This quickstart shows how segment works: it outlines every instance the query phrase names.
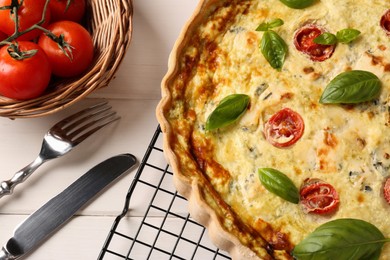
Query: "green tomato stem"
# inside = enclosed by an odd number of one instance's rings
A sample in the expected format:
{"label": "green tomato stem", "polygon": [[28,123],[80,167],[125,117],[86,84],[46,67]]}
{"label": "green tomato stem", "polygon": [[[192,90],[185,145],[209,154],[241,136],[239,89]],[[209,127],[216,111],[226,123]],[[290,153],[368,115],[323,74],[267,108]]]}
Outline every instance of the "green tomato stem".
{"label": "green tomato stem", "polygon": [[19,31],[19,18],[18,11],[20,7],[23,3],[23,0],[18,3],[18,0],[12,0],[11,5],[9,6],[5,6],[4,9],[12,9],[12,11],[10,11],[17,15],[15,15],[14,24],[15,22],[15,30],[13,34],[4,40],[0,42],[0,46],[7,45],[8,45],[22,35],[27,33],[35,29],[38,29],[43,31],[47,34],[49,33],[55,36],[54,34],[53,34],[49,31],[41,26],[45,21],[46,17],[46,11],[48,7],[50,0],[46,0],[42,14],[41,20],[36,23],[25,30],[21,31]]}

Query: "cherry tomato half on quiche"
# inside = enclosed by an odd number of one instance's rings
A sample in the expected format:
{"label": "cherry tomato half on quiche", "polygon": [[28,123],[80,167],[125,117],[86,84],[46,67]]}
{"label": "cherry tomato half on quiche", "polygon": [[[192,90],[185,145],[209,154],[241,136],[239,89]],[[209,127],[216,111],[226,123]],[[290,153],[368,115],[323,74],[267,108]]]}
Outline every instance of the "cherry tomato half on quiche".
{"label": "cherry tomato half on quiche", "polygon": [[388,204],[390,204],[390,177],[388,177],[385,182],[383,189],[383,191],[384,197]]}
{"label": "cherry tomato half on quiche", "polygon": [[[14,99],[23,100],[31,99],[39,96],[44,92],[48,85],[51,77],[51,67],[48,59],[44,51],[35,43],[28,41],[19,41],[10,46],[4,45],[0,50],[0,94],[6,97]],[[22,59],[18,59],[17,56],[26,56]]]}
{"label": "cherry tomato half on quiche", "polygon": [[325,30],[313,24],[309,24],[302,27],[295,33],[294,38],[294,44],[297,50],[308,55],[311,60],[316,61],[323,61],[331,57],[335,49],[335,45],[325,45],[314,43],[314,39],[323,33]]}
{"label": "cherry tomato half on quiche", "polygon": [[[41,20],[44,7],[46,0],[25,0],[23,1],[16,1],[21,3],[18,11],[19,21],[19,32],[27,29]],[[14,20],[15,16],[13,13],[11,16],[11,9],[0,10],[0,30],[10,36],[15,32],[15,25]],[[18,37],[18,40],[31,40],[39,36],[43,32],[38,29],[34,29],[34,30],[22,35]],[[48,7],[45,17],[45,21],[41,26],[45,27],[49,24],[50,20],[50,11]],[[11,0],[0,0],[0,6],[10,6],[13,1]]]}
{"label": "cherry tomato half on quiche", "polygon": [[70,21],[59,21],[49,25],[48,29],[61,40],[59,43],[50,38],[45,34],[41,35],[38,41],[38,45],[46,52],[52,66],[52,71],[54,75],[62,77],[71,77],[79,75],[89,67],[93,60],[94,50],[92,39],[88,31],[78,23]]}
{"label": "cherry tomato half on quiche", "polygon": [[339,204],[339,196],[336,190],[332,185],[321,180],[316,178],[310,178],[305,180],[300,190],[300,202],[304,209],[306,213],[323,214],[329,214],[334,212],[338,208]]}
{"label": "cherry tomato half on quiche", "polygon": [[49,4],[49,6],[51,14],[51,20],[52,22],[56,21],[65,20],[71,21],[80,22],[84,15],[86,7],[86,3],[85,0],[71,0],[73,1],[65,0],[51,0]]}
{"label": "cherry tomato half on quiche", "polygon": [[300,115],[296,112],[288,108],[284,108],[271,116],[269,120],[265,123],[264,128],[264,134],[267,141],[274,146],[280,148],[288,147],[294,144],[302,137],[304,130],[304,121]]}
{"label": "cherry tomato half on quiche", "polygon": [[380,23],[381,27],[386,31],[387,35],[389,35],[390,37],[390,9],[386,11],[381,18]]}

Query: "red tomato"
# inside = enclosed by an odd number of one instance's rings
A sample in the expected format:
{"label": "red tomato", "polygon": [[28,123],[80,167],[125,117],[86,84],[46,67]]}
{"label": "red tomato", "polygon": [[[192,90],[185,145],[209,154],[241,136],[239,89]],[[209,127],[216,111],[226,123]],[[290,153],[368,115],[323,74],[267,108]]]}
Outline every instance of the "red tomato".
{"label": "red tomato", "polygon": [[387,35],[390,35],[390,9],[385,12],[385,13],[381,18],[380,23],[381,27],[386,31]]}
{"label": "red tomato", "polygon": [[385,182],[383,190],[385,200],[390,204],[390,178],[389,176]]}
{"label": "red tomato", "polygon": [[2,41],[8,37],[7,34],[3,33],[5,32],[0,31],[0,41]]}
{"label": "red tomato", "polygon": [[[27,29],[41,20],[43,11],[46,0],[24,0],[19,8],[18,12],[19,20],[19,32]],[[0,30],[7,34],[7,35],[11,35],[15,32],[14,15],[11,15],[10,9],[0,10]],[[31,40],[37,37],[42,33],[38,28],[32,31],[22,35],[17,40]],[[50,20],[50,12],[48,7],[45,16],[45,21],[41,26],[46,27]],[[0,6],[7,6],[11,5],[12,0],[0,0]]]}
{"label": "red tomato", "polygon": [[299,140],[303,134],[304,130],[304,122],[301,116],[296,112],[288,108],[284,108],[273,115],[271,117],[265,124],[264,129],[264,134],[267,141],[274,146],[279,148],[291,146]]}
{"label": "red tomato", "polygon": [[57,36],[63,35],[65,43],[69,44],[69,48],[64,47],[64,50],[61,50],[58,44],[46,35],[42,34],[39,39],[38,43],[48,56],[52,67],[53,74],[62,77],[71,77],[79,75],[89,67],[93,60],[94,48],[91,36],[87,30],[79,24],[71,21],[60,21],[49,25],[48,29]]}
{"label": "red tomato", "polygon": [[297,31],[294,38],[294,43],[296,47],[299,51],[306,52],[309,47],[313,45],[314,45],[313,40],[320,35],[323,31],[319,28],[313,25],[306,25]]}
{"label": "red tomato", "polygon": [[304,209],[307,213],[324,214],[328,214],[334,212],[338,208],[339,202],[339,197],[337,192],[333,186],[319,179],[314,178],[310,178],[305,180],[303,185],[300,190],[300,202]]}
{"label": "red tomato", "polygon": [[335,49],[335,45],[323,45],[315,43],[314,39],[324,32],[324,30],[312,24],[304,26],[297,31],[294,36],[294,44],[297,50],[306,54],[309,55],[310,59],[314,61],[323,61],[331,57]]}
{"label": "red tomato", "polygon": [[86,5],[85,0],[74,0],[70,1],[70,3],[68,7],[67,7],[69,0],[51,0],[49,4],[50,9],[51,13],[51,21],[54,22],[54,21],[67,20],[71,21],[80,22],[85,13]]}
{"label": "red tomato", "polygon": [[49,61],[43,50],[35,43],[27,41],[19,41],[17,49],[21,52],[24,52],[32,50],[38,50],[35,54],[22,60],[18,60],[12,57],[10,54],[13,50],[12,46],[5,45],[0,50],[0,94],[9,98],[21,100],[31,99],[40,96],[46,89],[49,83],[51,75],[51,69]]}

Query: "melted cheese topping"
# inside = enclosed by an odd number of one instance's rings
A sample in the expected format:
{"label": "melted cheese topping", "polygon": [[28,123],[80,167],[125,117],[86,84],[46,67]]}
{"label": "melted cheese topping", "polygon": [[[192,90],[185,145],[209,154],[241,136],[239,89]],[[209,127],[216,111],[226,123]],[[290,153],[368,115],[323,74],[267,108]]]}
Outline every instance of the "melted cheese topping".
{"label": "melted cheese topping", "polygon": [[[311,7],[300,10],[291,9],[276,0],[231,1],[223,7],[216,8],[193,34],[181,56],[179,72],[169,87],[173,101],[165,114],[177,137],[173,150],[182,161],[180,168],[184,175],[196,178],[195,172],[204,176],[211,184],[228,209],[237,214],[242,224],[257,232],[276,249],[291,251],[291,246],[283,244],[284,239],[293,245],[298,243],[322,223],[339,218],[356,218],[365,220],[375,225],[386,237],[390,237],[390,207],[385,201],[382,194],[383,182],[390,173],[390,107],[389,100],[390,78],[390,39],[379,25],[380,18],[390,6],[386,0],[329,0],[319,1]],[[289,176],[298,188],[306,178],[319,178],[334,186],[340,197],[340,206],[336,213],[329,216],[306,214],[299,205],[287,202],[266,190],[260,183],[257,173],[261,167],[275,168]],[[373,101],[353,106],[319,104],[319,99],[325,87],[336,75],[351,69],[369,70],[379,77],[382,83],[382,90],[379,98]],[[315,62],[294,48],[293,41],[295,31],[306,23],[314,23],[333,33],[346,28],[353,28],[361,31],[359,38],[349,44],[338,44],[331,58],[322,62]],[[263,136],[264,124],[272,114],[287,106],[301,115],[305,123],[305,130],[301,139],[293,146],[283,149],[277,148],[268,143]],[[207,118],[225,96],[236,93],[247,94],[252,98],[250,108],[236,124],[220,130],[210,132],[204,130]],[[284,25],[274,29],[288,44],[288,54],[281,72],[272,68],[261,53],[259,45],[263,33],[255,31],[258,25],[275,18],[283,19]],[[382,252],[382,260],[390,255],[390,245],[386,244]],[[256,250],[254,245],[248,245],[262,257],[266,258],[268,252]],[[189,164],[194,157],[197,165]]]}

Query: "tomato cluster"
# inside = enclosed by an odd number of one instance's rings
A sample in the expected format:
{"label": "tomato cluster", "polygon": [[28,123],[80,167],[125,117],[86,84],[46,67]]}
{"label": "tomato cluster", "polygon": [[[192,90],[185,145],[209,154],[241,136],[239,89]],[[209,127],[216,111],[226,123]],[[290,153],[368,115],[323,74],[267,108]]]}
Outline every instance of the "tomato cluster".
{"label": "tomato cluster", "polygon": [[86,5],[85,0],[0,0],[0,7],[4,7],[0,12],[0,94],[9,98],[20,100],[25,100],[39,97],[47,88],[51,79],[55,77],[74,77],[80,75],[92,64],[94,49],[91,35],[82,25],[81,21],[85,15]]}

